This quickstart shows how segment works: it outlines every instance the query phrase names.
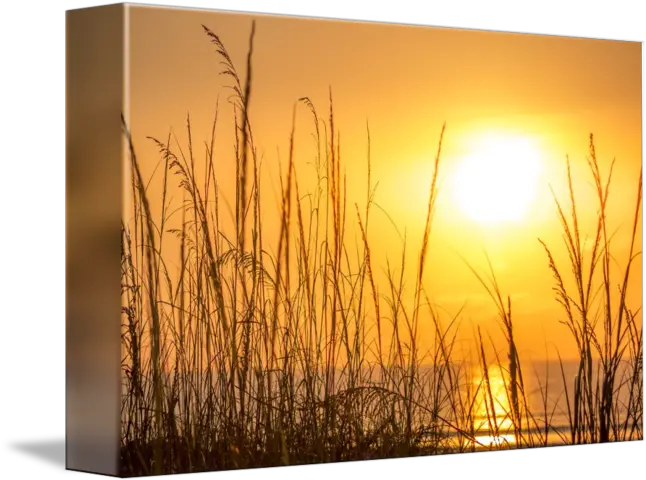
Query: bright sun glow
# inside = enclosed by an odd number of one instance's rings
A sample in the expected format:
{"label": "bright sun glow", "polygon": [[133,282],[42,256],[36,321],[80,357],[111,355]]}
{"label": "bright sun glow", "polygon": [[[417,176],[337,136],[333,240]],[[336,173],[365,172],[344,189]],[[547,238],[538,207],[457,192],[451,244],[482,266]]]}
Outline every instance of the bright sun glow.
{"label": "bright sun glow", "polygon": [[536,195],[540,165],[539,152],[531,140],[519,137],[489,136],[474,149],[474,153],[463,158],[453,178],[453,188],[455,199],[463,213],[473,220],[487,224],[495,224],[510,221],[517,221],[523,219]]}

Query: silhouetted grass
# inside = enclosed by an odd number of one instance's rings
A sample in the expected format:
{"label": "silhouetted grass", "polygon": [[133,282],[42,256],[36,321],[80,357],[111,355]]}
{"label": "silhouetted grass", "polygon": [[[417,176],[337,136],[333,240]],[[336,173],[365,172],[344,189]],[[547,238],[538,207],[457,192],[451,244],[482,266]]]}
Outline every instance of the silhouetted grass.
{"label": "silhouetted grass", "polygon": [[[436,200],[444,126],[440,134],[417,265],[413,307],[404,302],[406,252],[404,243],[398,268],[386,265],[386,281],[379,284],[371,251],[369,219],[374,191],[370,162],[370,132],[367,128],[367,203],[348,212],[345,177],[331,91],[327,123],[322,120],[310,98],[300,98],[294,106],[287,170],[280,178],[281,199],[278,238],[268,238],[264,224],[259,160],[250,121],[254,25],[251,32],[246,76],[243,84],[224,45],[216,34],[202,26],[223,65],[222,73],[231,83],[235,120],[235,178],[215,178],[214,142],[218,116],[216,112],[205,154],[204,178],[200,180],[189,117],[186,124],[188,143],[185,149],[169,135],[165,142],[155,139],[164,167],[161,216],[154,219],[132,140],[124,121],[132,172],[132,217],[124,220],[122,242],[123,379],[121,473],[126,476],[257,467],[462,452],[483,448],[547,446],[549,433],[561,434],[564,444],[642,438],[642,339],[638,313],[627,306],[626,295],[641,202],[641,175],[629,261],[621,282],[619,303],[611,306],[610,242],[606,232],[605,213],[609,181],[602,183],[592,142],[590,168],[598,190],[600,209],[595,243],[586,274],[569,167],[571,214],[569,220],[557,200],[571,266],[556,265],[551,249],[544,245],[556,282],[556,293],[581,358],[574,384],[560,363],[570,427],[569,436],[553,429],[548,403],[548,382],[541,384],[542,412],[532,410],[515,341],[510,298],[502,294],[491,268],[489,281],[472,269],[495,303],[506,340],[506,360],[487,358],[480,331],[474,351],[480,359],[473,367],[454,355],[460,315],[443,320],[426,293],[423,283]],[[296,175],[295,124],[302,111],[314,120],[316,186],[305,203]],[[220,187],[225,182],[235,185],[234,233],[228,232],[222,221]],[[180,210],[168,210],[169,172],[178,179],[183,198]],[[432,324],[434,337],[430,351],[420,352],[419,322]],[[179,241],[178,261],[161,256],[165,236],[174,235]],[[602,305],[602,332],[593,329],[593,302]],[[577,292],[567,292],[562,271],[572,269]],[[357,244],[347,235],[348,222],[356,221],[361,237]],[[594,270],[602,268],[601,296],[595,298]],[[165,225],[173,214],[181,214],[181,228],[169,230]],[[492,367],[501,371],[502,394],[495,388]],[[625,404],[619,402],[619,388],[628,392]],[[473,384],[478,369],[482,379]],[[596,351],[600,365],[592,360]]]}

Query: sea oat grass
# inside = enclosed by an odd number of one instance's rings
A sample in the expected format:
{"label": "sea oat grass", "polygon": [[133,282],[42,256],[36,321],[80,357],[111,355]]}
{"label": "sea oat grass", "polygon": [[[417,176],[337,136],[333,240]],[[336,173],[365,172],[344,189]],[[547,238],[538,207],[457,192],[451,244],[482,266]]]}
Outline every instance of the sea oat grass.
{"label": "sea oat grass", "polygon": [[[639,180],[629,257],[619,282],[611,279],[611,239],[606,230],[606,207],[611,177],[603,181],[591,136],[589,166],[600,205],[591,253],[584,252],[569,160],[567,166],[569,213],[555,196],[570,266],[556,262],[555,247],[542,242],[555,283],[556,301],[562,306],[564,330],[570,332],[579,356],[577,377],[569,378],[563,361],[559,365],[568,426],[566,434],[551,424],[557,407],[548,403],[556,386],[536,374],[540,400],[538,408],[532,406],[525,375],[528,368],[516,345],[518,313],[499,285],[490,264],[489,280],[470,267],[494,302],[505,341],[487,355],[486,330],[472,340],[477,361],[471,364],[456,354],[462,310],[446,316],[425,286],[434,272],[426,268],[434,253],[431,239],[445,126],[440,134],[424,218],[418,219],[424,228],[414,272],[408,272],[406,236],[401,234],[400,262],[379,264],[371,239],[377,234],[369,221],[372,207],[389,216],[374,200],[370,129],[366,127],[368,149],[365,205],[354,203],[355,215],[347,211],[348,195],[344,166],[347,162],[337,125],[331,88],[324,120],[308,97],[299,98],[293,106],[287,168],[280,176],[280,200],[277,235],[272,239],[263,214],[268,210],[267,192],[261,189],[261,160],[252,135],[252,74],[255,28],[252,24],[244,83],[220,38],[205,25],[202,30],[214,47],[230,92],[234,119],[233,155],[229,158],[213,153],[220,103],[216,108],[209,141],[205,142],[203,171],[189,116],[186,122],[187,144],[184,148],[171,133],[164,143],[154,139],[163,169],[160,218],[154,218],[131,136],[124,124],[132,169],[133,204],[130,218],[124,218],[122,236],[122,337],[123,365],[121,466],[123,475],[175,473],[395,457],[547,445],[551,434],[570,444],[643,438],[642,343],[641,309],[627,305],[641,202],[641,174]],[[298,167],[304,155],[295,141],[297,120],[304,110],[314,122],[314,188],[305,192]],[[224,221],[223,185],[234,187],[233,226]],[[236,167],[231,179],[216,174],[216,162],[229,162]],[[182,199],[179,209],[169,207],[176,179]],[[170,259],[167,234],[179,239],[178,250]],[[431,331],[429,349],[423,351],[420,330]],[[415,278],[412,302],[406,301],[408,277]],[[600,328],[594,329],[593,311],[603,311]],[[181,227],[169,229],[169,218],[181,216]]]}

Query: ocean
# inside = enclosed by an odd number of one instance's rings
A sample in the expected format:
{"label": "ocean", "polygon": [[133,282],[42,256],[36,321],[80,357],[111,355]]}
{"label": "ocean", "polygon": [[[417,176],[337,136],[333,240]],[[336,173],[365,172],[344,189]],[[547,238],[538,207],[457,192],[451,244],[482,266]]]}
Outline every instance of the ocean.
{"label": "ocean", "polygon": [[[477,449],[484,449],[496,446],[515,448],[519,443],[525,446],[532,444],[567,444],[571,438],[570,418],[574,415],[573,400],[575,383],[579,365],[577,361],[564,361],[562,370],[558,361],[526,363],[523,373],[524,396],[527,409],[521,412],[523,429],[515,433],[510,417],[510,402],[507,390],[509,379],[505,369],[495,365],[488,368],[488,390],[479,368],[469,369],[470,382],[466,381],[466,374],[462,373],[458,382],[463,405],[471,403],[471,422],[467,422],[465,418],[457,419],[449,400],[446,385],[433,380],[434,367],[430,366],[421,367],[418,374],[423,383],[417,387],[422,397],[430,398],[431,392],[439,399],[435,413],[442,428],[444,441],[453,446],[460,442],[470,442]],[[614,407],[615,417],[621,422],[625,422],[630,395],[630,385],[624,379],[629,370],[626,365],[619,369],[615,383]],[[364,374],[363,382],[354,385],[354,390],[368,392],[372,389],[389,389],[389,385],[381,383],[378,370],[373,370],[371,375]],[[432,424],[433,413],[429,411],[429,403],[421,400],[416,406],[415,426],[424,428]],[[207,377],[201,378],[202,402],[209,397],[207,391],[216,392],[221,388],[220,377],[214,375],[212,382],[213,388],[209,389]],[[336,393],[346,396],[351,389],[342,370],[337,370],[335,374],[337,379]],[[475,438],[458,434],[456,423],[460,423],[461,429],[470,424]],[[172,389],[172,376],[164,375],[165,388]],[[189,403],[195,404],[196,390],[191,390]],[[191,386],[197,383],[199,374],[193,374],[190,380]],[[181,400],[176,407],[176,414],[180,416],[183,405]],[[633,389],[642,389],[641,377]],[[127,422],[127,412],[124,411],[122,421]],[[643,412],[643,396],[641,396],[640,412]],[[643,418],[642,425],[637,432],[640,436],[643,431]],[[298,385],[301,378],[295,378],[294,384]],[[593,391],[596,386],[596,378],[593,378]],[[324,403],[321,395],[319,409]],[[279,379],[274,377],[277,388]],[[400,418],[405,418],[400,409]],[[276,377],[282,372],[275,372]]]}

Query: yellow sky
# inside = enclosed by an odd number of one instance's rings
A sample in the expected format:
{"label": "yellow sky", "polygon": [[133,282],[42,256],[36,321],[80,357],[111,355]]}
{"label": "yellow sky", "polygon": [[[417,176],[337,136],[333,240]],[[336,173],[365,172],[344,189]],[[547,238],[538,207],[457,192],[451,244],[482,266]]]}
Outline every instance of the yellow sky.
{"label": "yellow sky", "polygon": [[[565,200],[565,157],[571,156],[584,227],[596,213],[590,174],[584,169],[589,135],[592,131],[603,173],[616,157],[608,216],[611,230],[618,228],[615,251],[620,266],[625,264],[641,159],[641,43],[335,21],[133,6],[130,10],[130,124],[144,174],[150,176],[159,158],[156,147],[144,138],[151,135],[164,141],[171,126],[184,145],[187,111],[191,116],[194,142],[202,155],[219,95],[220,115],[217,131],[216,159],[231,158],[233,140],[232,109],[227,103],[227,78],[218,75],[222,65],[199,24],[204,24],[219,36],[243,78],[252,17],[256,18],[251,115],[255,142],[263,158],[269,204],[278,201],[278,162],[286,163],[293,105],[299,97],[309,96],[322,119],[328,119],[328,88],[333,92],[336,128],[341,132],[341,155],[348,182],[348,218],[355,221],[354,201],[365,206],[367,161],[366,121],[370,125],[373,185],[379,181],[374,202],[388,212],[402,234],[405,230],[412,274],[423,230],[432,166],[443,122],[447,122],[440,166],[440,189],[425,280],[429,295],[451,316],[467,303],[462,315],[465,335],[472,335],[472,324],[493,327],[494,308],[461,256],[481,271],[486,267],[484,251],[490,256],[503,291],[512,296],[520,350],[542,357],[546,341],[558,346],[566,357],[574,352],[565,327],[557,323],[561,313],[552,293],[553,279],[538,237],[553,246],[557,260],[566,258],[549,185]],[[535,191],[517,220],[480,223],[459,207],[461,199],[454,181],[465,159],[478,155],[485,140],[495,138],[504,144],[522,138],[531,144],[539,169],[505,201],[513,205],[530,185]],[[385,270],[385,259],[398,266],[401,248],[396,231],[382,212],[373,208],[369,233],[378,272]],[[313,120],[302,104],[296,114],[296,164],[304,189],[311,187]],[[633,306],[641,307],[641,258],[631,281]],[[234,163],[224,160],[216,166],[223,179],[232,176]],[[358,235],[355,225],[349,225],[349,236]],[[160,195],[153,181],[150,196]],[[415,277],[411,274],[408,283],[412,291]],[[637,248],[641,250],[641,220]]]}

